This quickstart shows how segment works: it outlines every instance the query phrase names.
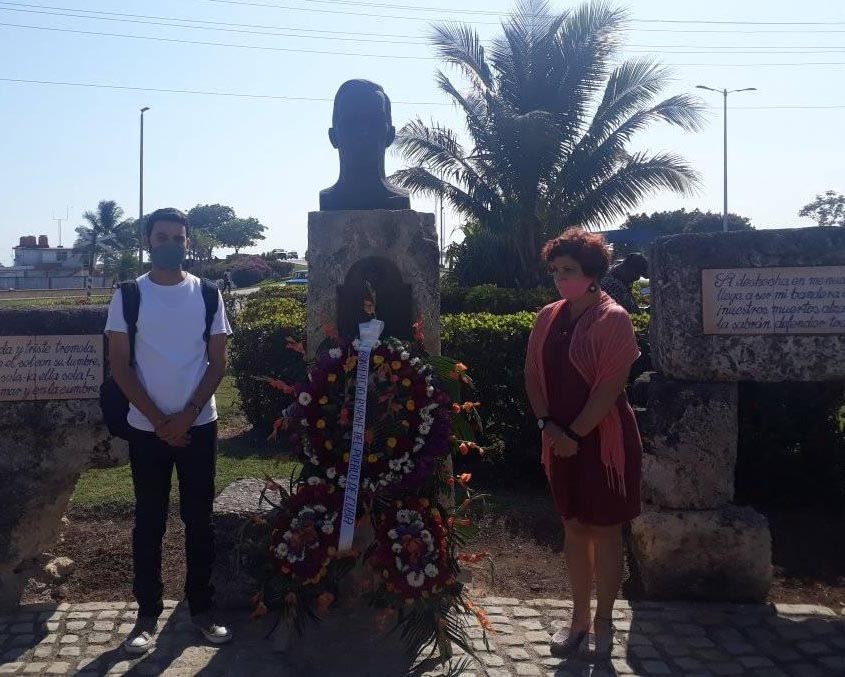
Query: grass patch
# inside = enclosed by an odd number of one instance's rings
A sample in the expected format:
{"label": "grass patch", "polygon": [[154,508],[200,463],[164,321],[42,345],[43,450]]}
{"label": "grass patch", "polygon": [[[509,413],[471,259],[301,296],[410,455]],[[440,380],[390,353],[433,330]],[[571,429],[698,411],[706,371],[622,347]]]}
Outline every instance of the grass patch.
{"label": "grass patch", "polygon": [[[286,480],[298,467],[297,463],[286,460],[280,461],[279,453],[285,451],[279,444],[269,442],[261,435],[246,429],[231,437],[220,439],[215,484],[217,493],[234,481],[245,478],[262,478],[269,475]],[[134,502],[130,465],[125,465],[114,468],[90,470],[81,476],[71,500],[73,505],[88,508],[108,505],[124,507],[131,506]],[[220,386],[216,395],[221,428],[231,428],[244,420],[240,407],[240,397],[232,376],[226,376]],[[171,501],[178,501],[178,487],[175,472],[172,480]]]}
{"label": "grass patch", "polygon": [[[16,299],[0,299],[0,308],[8,308],[23,307],[27,308],[36,307],[54,307],[65,306],[88,305],[90,304],[79,302],[86,297],[69,297],[67,298]],[[111,295],[106,296],[92,296],[90,305],[108,305],[111,300]]]}

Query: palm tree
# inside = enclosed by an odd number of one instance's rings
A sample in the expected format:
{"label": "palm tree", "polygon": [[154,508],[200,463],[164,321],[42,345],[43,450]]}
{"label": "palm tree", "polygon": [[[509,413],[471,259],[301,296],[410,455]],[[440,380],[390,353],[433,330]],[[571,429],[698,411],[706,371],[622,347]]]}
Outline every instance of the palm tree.
{"label": "palm tree", "polygon": [[627,146],[636,133],[660,120],[692,132],[702,127],[703,107],[698,98],[683,94],[655,101],[670,79],[667,69],[653,61],[640,59],[616,63],[625,22],[624,13],[599,1],[556,15],[546,0],[522,0],[487,53],[473,27],[459,23],[434,26],[432,40],[440,57],[467,78],[470,88],[463,94],[442,70],[437,73],[437,84],[463,112],[472,147],[465,148],[454,131],[436,123],[427,126],[420,118],[405,125],[397,136],[397,148],[413,166],[395,173],[394,180],[408,190],[446,199],[461,216],[477,225],[465,241],[464,253],[471,246],[498,272],[504,259],[514,259],[515,273],[508,286],[532,286],[540,281],[539,248],[546,237],[572,224],[594,229],[624,216],[649,194],[665,188],[685,195],[695,190],[699,175],[680,157],[671,153],[630,152]]}
{"label": "palm tree", "polygon": [[78,236],[75,248],[85,253],[89,257],[88,276],[93,277],[96,260],[99,256],[111,255],[120,250],[121,246],[121,240],[131,239],[130,229],[134,228],[131,222],[122,221],[124,213],[115,201],[105,200],[99,202],[96,212],[92,211],[84,211],[83,218],[89,225],[81,225],[76,228]]}

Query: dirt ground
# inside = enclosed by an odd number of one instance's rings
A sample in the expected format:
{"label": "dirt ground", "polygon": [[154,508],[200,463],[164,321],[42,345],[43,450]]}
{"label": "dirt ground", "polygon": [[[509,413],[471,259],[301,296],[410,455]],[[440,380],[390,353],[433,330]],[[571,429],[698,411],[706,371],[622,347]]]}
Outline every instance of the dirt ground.
{"label": "dirt ground", "polygon": [[[540,491],[530,494],[501,494],[496,518],[482,519],[479,538],[470,551],[490,553],[489,559],[473,565],[473,588],[477,593],[526,598],[544,597],[565,598],[569,596],[569,586],[562,556],[563,534],[548,497]],[[62,542],[51,554],[70,557],[76,562],[76,570],[60,588],[49,589],[31,580],[24,602],[59,600],[74,602],[89,601],[114,601],[131,599],[131,543],[132,515],[129,509],[74,509],[68,515],[70,521]],[[770,600],[776,602],[820,604],[838,609],[845,606],[845,551],[838,547],[837,534],[845,533],[845,517],[805,510],[769,514],[773,533],[775,574]],[[181,599],[184,578],[183,529],[178,514],[178,507],[173,507],[164,546],[163,574],[166,598]],[[627,577],[622,596],[635,600],[638,596],[637,582]]]}

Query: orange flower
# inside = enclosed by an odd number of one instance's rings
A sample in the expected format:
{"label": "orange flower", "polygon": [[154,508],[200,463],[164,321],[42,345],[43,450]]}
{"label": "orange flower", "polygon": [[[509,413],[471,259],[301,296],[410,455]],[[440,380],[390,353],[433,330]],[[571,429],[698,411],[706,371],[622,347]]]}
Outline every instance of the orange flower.
{"label": "orange flower", "polygon": [[286,337],[286,345],[287,349],[292,350],[301,354],[304,355],[306,351],[303,343],[295,340],[293,337]]}
{"label": "orange flower", "polygon": [[457,404],[458,403],[453,403],[452,408],[453,414],[457,414],[461,413],[461,405]]}
{"label": "orange flower", "polygon": [[339,341],[339,334],[337,328],[333,324],[329,323],[324,323],[322,329],[325,336],[335,341]]}
{"label": "orange flower", "polygon": [[415,410],[416,406],[413,400],[408,400],[406,404],[406,408],[407,410],[412,412]]}
{"label": "orange flower", "polygon": [[344,365],[344,369],[347,373],[350,372],[356,368],[358,360],[357,356],[352,356],[348,357]]}
{"label": "orange flower", "polygon": [[459,451],[461,455],[465,455],[464,456],[468,454],[470,449],[466,442],[462,442],[459,447]]}
{"label": "orange flower", "polygon": [[256,620],[268,614],[268,609],[263,601],[264,600],[260,600],[253,611],[250,616],[251,620]]}
{"label": "orange flower", "polygon": [[390,365],[391,369],[395,371],[401,369],[402,365],[403,364],[399,361],[392,361]]}
{"label": "orange flower", "polygon": [[466,487],[472,479],[472,473],[462,473],[458,478],[459,482],[462,487]]}
{"label": "orange flower", "polygon": [[465,412],[469,412],[476,408],[480,407],[482,403],[478,402],[465,402],[462,406],[462,407]]}
{"label": "orange flower", "polygon": [[318,596],[317,601],[317,608],[320,613],[327,611],[330,606],[334,603],[335,597],[332,593],[328,592],[323,592]]}
{"label": "orange flower", "polygon": [[454,367],[455,371],[460,374],[465,372],[468,370],[467,366],[462,363],[457,363]]}
{"label": "orange flower", "polygon": [[334,383],[337,379],[337,375],[333,373],[329,373],[331,374],[328,374],[327,379],[329,383]]}
{"label": "orange flower", "polygon": [[323,419],[319,419],[316,423],[316,428],[319,429],[324,429],[326,426],[326,421]]}
{"label": "orange flower", "polygon": [[282,392],[287,395],[291,395],[295,394],[295,388],[289,385],[283,381],[278,379],[268,378],[267,383],[273,388]]}

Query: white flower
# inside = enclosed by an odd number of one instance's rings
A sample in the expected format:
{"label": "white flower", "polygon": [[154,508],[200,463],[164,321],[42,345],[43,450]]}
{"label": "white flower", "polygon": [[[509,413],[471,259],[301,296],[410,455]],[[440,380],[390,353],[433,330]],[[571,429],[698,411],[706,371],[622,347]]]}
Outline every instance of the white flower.
{"label": "white flower", "polygon": [[327,512],[327,508],[323,505],[318,504],[314,506],[314,511],[320,513],[325,513]]}
{"label": "white flower", "polygon": [[406,565],[403,562],[401,558],[397,557],[395,559],[395,563],[396,567],[399,571],[403,571]]}
{"label": "white flower", "polygon": [[334,527],[332,523],[328,522],[324,522],[322,525],[322,532],[327,535],[331,535],[334,531]]}
{"label": "white flower", "polygon": [[[288,547],[286,543],[282,542],[277,545],[276,550],[276,556],[280,559],[284,559],[287,555],[288,551]],[[399,547],[401,551],[401,546],[399,546]]]}
{"label": "white flower", "polygon": [[360,347],[360,343],[361,345],[360,339],[354,339],[352,343],[353,348],[357,351]]}
{"label": "white flower", "polygon": [[416,366],[421,363],[419,358],[412,358],[414,359],[410,360],[410,365],[415,367]]}
{"label": "white flower", "polygon": [[316,456],[312,456],[310,460],[311,460],[311,463],[315,465],[319,465],[320,461],[319,460]]}
{"label": "white flower", "polygon": [[338,486],[341,488],[345,488],[347,484],[347,478],[345,475],[341,475],[338,479]]}
{"label": "white flower", "polygon": [[430,384],[433,380],[433,376],[431,375],[427,375],[425,378],[426,383]]}
{"label": "white flower", "polygon": [[425,580],[425,574],[418,572],[411,572],[406,575],[406,579],[409,585],[413,587],[417,588],[422,586]]}
{"label": "white flower", "polygon": [[395,529],[391,529],[388,533],[389,539],[394,540],[398,538],[398,534],[396,530]]}
{"label": "white flower", "polygon": [[336,469],[333,467],[326,469],[326,475],[328,479],[333,479],[336,477],[337,473]]}
{"label": "white flower", "polygon": [[302,392],[299,396],[298,401],[302,406],[308,406],[312,402],[312,398],[310,394],[306,392]]}
{"label": "white flower", "polygon": [[403,351],[400,356],[401,361],[408,361],[410,357],[410,355],[407,351]]}
{"label": "white flower", "polygon": [[428,530],[423,530],[420,534],[421,539],[427,544],[429,544],[433,542],[433,538],[431,534]]}
{"label": "white flower", "polygon": [[311,486],[316,486],[323,483],[323,481],[321,478],[314,476],[308,478],[307,483]]}
{"label": "white flower", "polygon": [[342,350],[339,348],[333,348],[329,350],[329,356],[333,359],[337,359],[341,357],[342,355]]}
{"label": "white flower", "polygon": [[302,427],[306,428],[308,427],[308,423],[307,419],[303,418],[304,419],[301,419],[300,423]]}
{"label": "white flower", "polygon": [[435,565],[430,563],[426,566],[424,571],[426,576],[430,578],[436,577],[439,573],[438,569]]}
{"label": "white flower", "polygon": [[295,529],[299,527],[299,520],[295,518],[291,520],[290,525],[291,527]]}
{"label": "white flower", "polygon": [[429,385],[426,390],[426,393],[428,397],[432,397],[434,394],[434,389],[433,387]]}
{"label": "white flower", "polygon": [[397,554],[401,553],[403,551],[403,547],[402,545],[398,543],[394,543],[392,547],[392,551]]}
{"label": "white flower", "polygon": [[401,524],[409,524],[411,517],[411,511],[407,510],[408,509],[398,510],[396,515],[397,521]]}
{"label": "white flower", "polygon": [[289,540],[292,538],[292,534],[290,530],[287,530],[283,535],[283,539],[285,540]]}
{"label": "white flower", "polygon": [[419,426],[419,433],[422,435],[428,435],[430,432],[431,428],[429,424],[425,423]]}

